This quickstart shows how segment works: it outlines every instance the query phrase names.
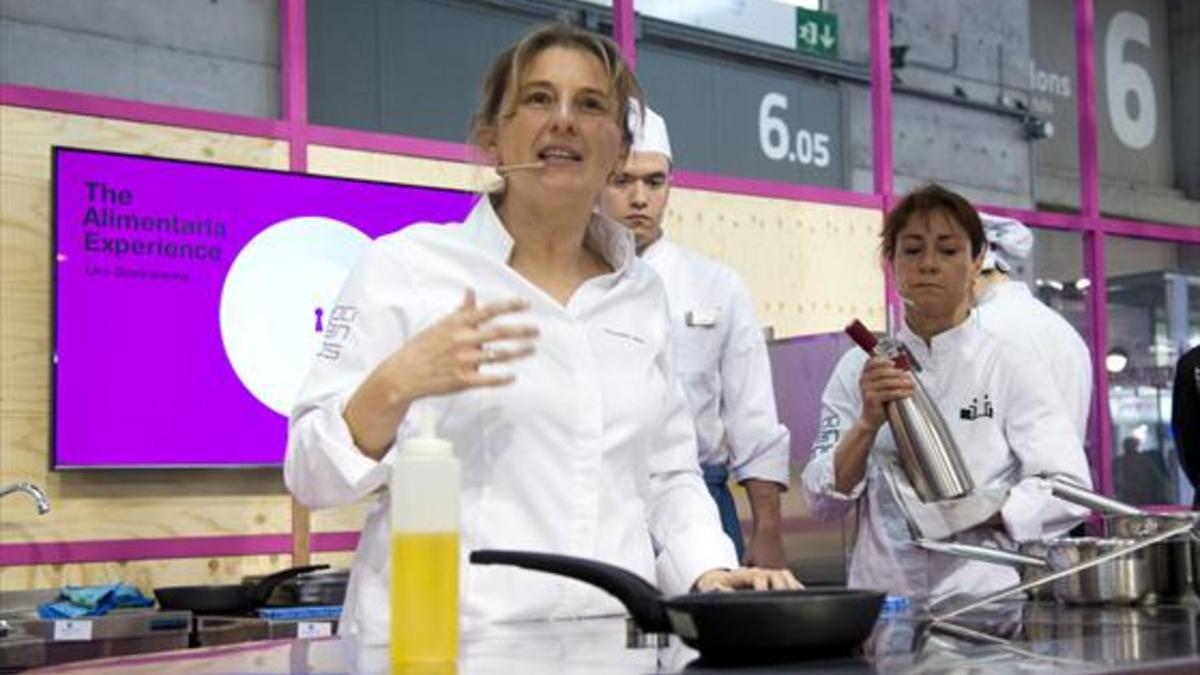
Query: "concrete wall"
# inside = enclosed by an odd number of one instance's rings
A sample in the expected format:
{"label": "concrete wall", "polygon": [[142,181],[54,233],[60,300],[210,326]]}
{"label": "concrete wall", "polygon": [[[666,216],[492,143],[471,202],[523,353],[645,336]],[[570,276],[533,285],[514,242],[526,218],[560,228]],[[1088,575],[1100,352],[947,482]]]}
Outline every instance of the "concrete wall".
{"label": "concrete wall", "polygon": [[[933,179],[977,201],[1021,207],[1032,206],[1030,143],[1025,138],[1018,120],[1012,116],[906,94],[902,86],[992,104],[1024,87],[1028,79],[1028,11],[1026,0],[893,0],[893,44],[909,46],[905,67],[896,73],[899,78],[893,98],[893,148],[896,192],[902,192]],[[860,191],[870,191],[872,164],[870,94],[868,87],[846,84],[852,187]],[[829,0],[828,9],[839,14],[841,58],[863,63],[869,59],[866,0]]]}
{"label": "concrete wall", "polygon": [[0,82],[92,93],[128,99],[272,118],[279,115],[279,81],[278,2],[272,0],[19,0],[0,0]]}

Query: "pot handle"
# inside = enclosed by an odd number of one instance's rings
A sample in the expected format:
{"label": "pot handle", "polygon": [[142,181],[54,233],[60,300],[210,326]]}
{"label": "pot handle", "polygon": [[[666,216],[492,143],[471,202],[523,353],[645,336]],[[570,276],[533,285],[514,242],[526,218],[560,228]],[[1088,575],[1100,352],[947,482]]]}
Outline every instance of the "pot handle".
{"label": "pot handle", "polygon": [[1053,495],[1064,500],[1104,514],[1121,515],[1143,515],[1147,513],[1141,509],[1093,492],[1077,485],[1060,475],[1042,475],[1041,478],[1047,482]]}
{"label": "pot handle", "polygon": [[329,564],[310,565],[293,567],[273,573],[259,580],[250,590],[250,597],[254,607],[264,604],[278,585],[284,581],[301,574],[313,571],[328,569]]}
{"label": "pot handle", "polygon": [[555,554],[501,550],[475,550],[470,555],[470,562],[474,564],[503,564],[565,576],[599,587],[616,597],[626,608],[640,629],[652,633],[672,633],[661,594],[654,586],[636,574],[617,566],[582,558]]}
{"label": "pot handle", "polygon": [[927,550],[948,554],[968,559],[1010,566],[1024,566],[1045,568],[1050,565],[1043,559],[1018,553],[1006,551],[992,547],[944,542],[923,539],[915,542],[918,546]]}

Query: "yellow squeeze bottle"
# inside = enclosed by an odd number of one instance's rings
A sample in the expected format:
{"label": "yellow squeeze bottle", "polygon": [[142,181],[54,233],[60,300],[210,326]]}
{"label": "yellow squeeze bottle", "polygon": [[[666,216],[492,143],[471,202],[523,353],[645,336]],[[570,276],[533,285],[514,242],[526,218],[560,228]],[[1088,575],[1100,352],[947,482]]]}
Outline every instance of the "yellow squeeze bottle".
{"label": "yellow squeeze bottle", "polygon": [[454,455],[451,443],[435,436],[433,412],[425,406],[421,435],[406,442],[393,464],[390,487],[391,509],[391,609],[390,654],[393,665],[453,665],[457,659],[458,639],[459,506],[461,463]]}

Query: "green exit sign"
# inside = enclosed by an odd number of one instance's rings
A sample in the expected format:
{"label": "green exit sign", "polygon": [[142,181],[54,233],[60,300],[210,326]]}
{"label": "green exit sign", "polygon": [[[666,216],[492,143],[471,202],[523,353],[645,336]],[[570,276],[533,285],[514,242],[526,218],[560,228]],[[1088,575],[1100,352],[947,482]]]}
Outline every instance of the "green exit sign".
{"label": "green exit sign", "polygon": [[801,8],[796,8],[796,44],[798,50],[810,52],[828,58],[836,58],[838,43],[838,19],[835,14]]}

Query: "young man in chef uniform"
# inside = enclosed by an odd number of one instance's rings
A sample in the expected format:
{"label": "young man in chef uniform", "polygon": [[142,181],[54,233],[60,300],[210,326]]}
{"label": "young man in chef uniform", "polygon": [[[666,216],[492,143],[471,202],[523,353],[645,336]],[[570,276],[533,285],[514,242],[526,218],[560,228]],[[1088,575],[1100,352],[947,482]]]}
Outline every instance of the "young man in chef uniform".
{"label": "young man in chef uniform", "polygon": [[1039,357],[1048,370],[1081,441],[1087,439],[1087,425],[1092,393],[1092,370],[1089,350],[1079,333],[1060,315],[1035,297],[1026,283],[1012,277],[1012,273],[1030,256],[1034,239],[1031,231],[1017,220],[980,213],[988,246],[983,266],[974,289],[977,309],[984,329],[1018,345]]}
{"label": "young man in chef uniform", "polygon": [[[670,191],[672,153],[664,119],[646,106],[643,120],[638,106],[631,106],[631,126],[636,134],[624,169],[614,174],[602,196],[602,209],[633,231],[638,255],[659,274],[667,290],[676,367],[694,419],[700,460],[708,487],[718,506],[725,531],[734,542],[743,563],[768,568],[787,568],[780,528],[780,493],[787,489],[790,433],[778,420],[766,344],[746,286],[733,270],[665,238],[662,224]],[[747,490],[755,524],[746,546],[728,481],[731,475]]]}

